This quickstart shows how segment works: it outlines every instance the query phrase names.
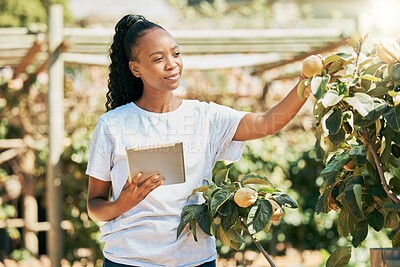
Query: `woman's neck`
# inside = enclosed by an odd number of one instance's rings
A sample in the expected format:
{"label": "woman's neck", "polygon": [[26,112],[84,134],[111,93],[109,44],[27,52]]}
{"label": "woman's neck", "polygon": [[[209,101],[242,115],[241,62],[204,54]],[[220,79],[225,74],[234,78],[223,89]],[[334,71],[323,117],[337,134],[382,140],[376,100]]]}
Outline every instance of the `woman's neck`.
{"label": "woman's neck", "polygon": [[181,98],[176,96],[171,93],[167,93],[160,96],[160,95],[155,96],[151,96],[144,93],[135,103],[137,106],[147,111],[157,113],[161,113],[170,112],[177,109],[180,105],[182,101],[182,99]]}

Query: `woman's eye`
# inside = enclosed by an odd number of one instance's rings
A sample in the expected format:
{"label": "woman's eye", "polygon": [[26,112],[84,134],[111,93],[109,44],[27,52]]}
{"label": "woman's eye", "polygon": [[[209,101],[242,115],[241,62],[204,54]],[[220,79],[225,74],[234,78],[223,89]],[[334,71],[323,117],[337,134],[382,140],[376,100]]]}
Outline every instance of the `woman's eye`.
{"label": "woman's eye", "polygon": [[154,61],[157,62],[162,60],[164,58],[160,57],[157,57],[159,58],[155,58]]}
{"label": "woman's eye", "polygon": [[174,54],[177,58],[181,53],[180,52],[177,52]]}

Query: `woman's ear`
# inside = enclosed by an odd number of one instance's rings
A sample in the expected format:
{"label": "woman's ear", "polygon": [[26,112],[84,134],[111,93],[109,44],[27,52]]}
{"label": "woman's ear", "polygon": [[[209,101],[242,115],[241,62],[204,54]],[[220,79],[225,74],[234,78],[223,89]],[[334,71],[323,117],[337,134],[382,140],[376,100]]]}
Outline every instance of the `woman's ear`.
{"label": "woman's ear", "polygon": [[135,77],[140,78],[140,75],[138,67],[136,63],[137,62],[131,61],[129,61],[129,67],[132,73]]}

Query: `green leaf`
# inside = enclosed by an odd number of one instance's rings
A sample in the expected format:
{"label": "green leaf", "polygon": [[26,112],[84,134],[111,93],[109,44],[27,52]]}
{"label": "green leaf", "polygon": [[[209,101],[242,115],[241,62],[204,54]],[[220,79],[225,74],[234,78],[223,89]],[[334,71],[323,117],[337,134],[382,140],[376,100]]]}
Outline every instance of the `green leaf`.
{"label": "green leaf", "polygon": [[262,199],[256,202],[251,208],[248,215],[247,220],[247,224],[250,231],[251,228],[252,234],[253,234],[258,232],[264,229],[268,224],[273,212],[271,203],[268,200]]}
{"label": "green leaf", "polygon": [[218,213],[223,216],[226,216],[230,214],[235,206],[235,204],[230,200],[226,201],[218,210]]}
{"label": "green leaf", "polygon": [[374,75],[376,71],[385,65],[386,64],[380,63],[376,63],[378,64],[374,64],[369,66],[364,70],[362,72],[363,75],[370,74],[370,75]]}
{"label": "green leaf", "polygon": [[344,65],[342,61],[336,61],[334,62],[333,62],[329,65],[327,73],[329,74],[333,74],[344,68]]}
{"label": "green leaf", "polygon": [[324,65],[326,66],[330,63],[332,63],[338,61],[342,62],[347,64],[350,63],[353,58],[353,55],[345,53],[340,52],[340,53],[330,55],[326,57],[324,61]]}
{"label": "green leaf", "polygon": [[341,61],[342,59],[342,57],[336,54],[332,54],[332,55],[327,56],[324,61],[324,65],[326,66],[331,63],[338,61]]}
{"label": "green leaf", "polygon": [[355,217],[351,214],[346,206],[342,206],[344,207],[340,211],[337,223],[337,228],[339,235],[343,236],[347,236],[351,233],[354,233],[358,223],[360,220]]}
{"label": "green leaf", "polygon": [[193,235],[195,241],[198,242],[197,236],[196,221],[197,220],[192,220],[188,223],[190,224],[190,229]]}
{"label": "green leaf", "polygon": [[248,174],[244,176],[243,176],[241,180],[240,181],[242,185],[253,184],[259,184],[264,185],[269,187],[273,187],[273,185],[266,177],[255,174]]}
{"label": "green leaf", "polygon": [[374,88],[373,88],[367,91],[367,94],[373,97],[375,97],[382,96],[387,94],[389,90],[389,88],[385,87],[376,87]]}
{"label": "green leaf", "polygon": [[375,120],[379,118],[387,109],[388,108],[388,104],[383,102],[384,103],[374,103],[374,105],[373,110],[368,113],[365,117],[367,119]]}
{"label": "green leaf", "polygon": [[329,198],[334,187],[334,186],[330,185],[332,186],[327,186],[323,192],[318,198],[315,208],[315,212],[318,214],[322,212],[324,213],[328,213],[330,210],[329,206],[328,205],[328,198]]}
{"label": "green leaf", "polygon": [[363,241],[364,241],[368,234],[368,224],[367,220],[363,220],[358,223],[356,228],[353,234],[351,235],[353,236],[352,240],[352,244],[354,247],[358,247],[359,244]]}
{"label": "green leaf", "polygon": [[291,208],[298,208],[298,206],[296,202],[288,195],[284,193],[276,192],[272,194],[273,199],[281,206],[283,206]]}
{"label": "green leaf", "polygon": [[188,223],[194,219],[195,219],[196,215],[197,204],[193,204],[189,205],[186,205],[183,209],[181,215],[181,220],[179,226],[178,224],[177,233],[177,238],[178,238],[185,227]]}
{"label": "green leaf", "polygon": [[328,74],[326,74],[321,77],[319,76],[313,78],[311,84],[311,89],[313,94],[316,98],[317,99],[321,99],[325,94],[327,90],[327,85],[330,79],[330,75]]}
{"label": "green leaf", "polygon": [[346,187],[344,192],[345,194],[345,200],[350,212],[353,215],[360,220],[366,219],[362,211],[362,202],[361,204],[362,196],[362,189],[360,184],[352,184],[347,186]]}
{"label": "green leaf", "polygon": [[324,97],[322,99],[322,105],[326,108],[333,106],[340,102],[344,96],[345,95],[339,95],[339,93],[337,91],[333,90],[328,90]]}
{"label": "green leaf", "polygon": [[400,105],[398,105],[395,107],[388,108],[388,109],[383,115],[386,120],[388,124],[394,131],[399,132],[400,130]]}
{"label": "green leaf", "polygon": [[354,55],[352,54],[341,52],[335,54],[338,55],[340,57],[341,57],[342,60],[349,63],[354,59]]}
{"label": "green leaf", "polygon": [[[381,161],[382,164],[386,164],[388,161],[391,155],[391,139],[384,137],[383,136],[381,143],[381,153],[380,157]],[[383,152],[382,150],[383,148]]]}
{"label": "green leaf", "polygon": [[231,169],[227,168],[224,168],[220,170],[214,175],[213,180],[217,186],[221,186],[228,178],[229,170]]}
{"label": "green leaf", "polygon": [[[342,121],[344,122],[343,126],[346,127],[346,131],[349,133],[353,132],[354,128],[354,115],[352,111],[351,110],[347,110],[342,113]],[[350,130],[349,128],[350,126]]]}
{"label": "green leaf", "polygon": [[400,178],[394,177],[390,179],[389,184],[391,190],[397,195],[399,195],[400,193]]}
{"label": "green leaf", "polygon": [[300,100],[304,101],[304,92],[306,88],[305,82],[306,84],[306,79],[304,79],[300,81],[297,87],[297,94]]}
{"label": "green leaf", "polygon": [[399,229],[393,237],[392,240],[392,246],[395,248],[399,248],[400,246],[400,231]]}
{"label": "green leaf", "polygon": [[192,194],[193,195],[197,193],[203,193],[203,197],[207,199],[208,198],[211,196],[212,190],[215,186],[214,184],[210,184],[212,185],[207,185],[201,186],[197,188],[193,189]]}
{"label": "green leaf", "polygon": [[347,266],[348,262],[349,263],[351,256],[351,247],[349,246],[345,246],[343,247],[338,247],[331,255],[328,259],[326,263],[326,267],[340,267]]}
{"label": "green leaf", "polygon": [[353,177],[349,179],[346,183],[346,186],[351,186],[356,184],[361,185],[364,183],[364,178],[361,176],[353,176]]}
{"label": "green leaf", "polygon": [[386,218],[384,226],[388,228],[394,229],[397,228],[399,221],[399,219],[397,213],[393,211],[388,211],[390,212],[387,212]]}
{"label": "green leaf", "polygon": [[380,212],[376,210],[373,211],[367,215],[367,218],[369,225],[377,231],[379,231],[383,228],[384,222],[384,215]]}
{"label": "green leaf", "polygon": [[195,212],[196,213],[195,216],[197,223],[199,226],[206,234],[211,235],[210,229],[212,221],[212,218],[207,204],[203,203],[202,205],[198,205]]}
{"label": "green leaf", "polygon": [[221,226],[227,231],[238,222],[239,218],[239,212],[238,210],[232,202],[233,208],[230,214],[222,216],[221,217]]}
{"label": "green leaf", "polygon": [[224,227],[219,227],[217,231],[217,237],[221,242],[223,244],[230,247],[231,245],[231,240],[223,228]]}
{"label": "green leaf", "polygon": [[352,146],[352,147],[349,151],[349,155],[354,161],[354,162],[357,166],[360,165],[366,164],[368,162],[366,158],[366,150],[364,146],[365,145],[358,145],[356,146]]}
{"label": "green leaf", "polygon": [[349,155],[348,153],[343,153],[335,156],[325,167],[321,172],[321,175],[325,176],[325,177],[331,174],[335,174],[341,170],[343,166],[347,164],[349,161],[350,160]]}
{"label": "green leaf", "polygon": [[324,132],[330,135],[332,135],[336,134],[340,130],[342,122],[342,114],[341,110],[337,108],[333,108],[324,115],[322,119],[322,125]]}
{"label": "green leaf", "polygon": [[328,136],[330,141],[336,146],[338,146],[345,141],[345,136],[346,134],[343,128],[340,128],[338,132],[336,134],[332,134]]}
{"label": "green leaf", "polygon": [[374,102],[372,98],[372,97],[367,94],[363,93],[355,93],[353,97],[350,97],[344,98],[345,103],[346,102],[354,108],[361,116],[365,117],[368,113],[374,109]]}
{"label": "green leaf", "polygon": [[371,81],[374,82],[378,82],[382,80],[380,78],[369,74],[366,74],[359,77],[361,78],[359,79]]}
{"label": "green leaf", "polygon": [[231,193],[229,190],[225,189],[220,189],[214,193],[211,198],[210,205],[210,209],[213,217],[215,216],[219,208],[230,198],[231,194]]}
{"label": "green leaf", "polygon": [[240,221],[238,221],[235,225],[225,232],[227,235],[231,240],[232,241],[236,243],[244,243],[245,241],[245,240],[242,235],[243,233],[243,229],[242,229]]}

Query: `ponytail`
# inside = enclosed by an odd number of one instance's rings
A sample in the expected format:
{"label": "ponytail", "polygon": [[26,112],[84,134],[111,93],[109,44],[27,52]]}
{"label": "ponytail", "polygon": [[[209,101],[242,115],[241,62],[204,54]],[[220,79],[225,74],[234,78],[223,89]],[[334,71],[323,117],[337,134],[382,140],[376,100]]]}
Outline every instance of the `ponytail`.
{"label": "ponytail", "polygon": [[109,55],[111,62],[109,68],[108,91],[106,95],[107,100],[105,104],[107,111],[131,102],[135,101],[141,97],[143,92],[143,83],[141,79],[133,75],[129,67],[129,61],[137,60],[135,49],[140,38],[144,35],[146,31],[152,28],[163,28],[160,26],[147,20],[142,15],[126,15],[119,21],[115,27],[115,32],[112,44],[109,51]]}

